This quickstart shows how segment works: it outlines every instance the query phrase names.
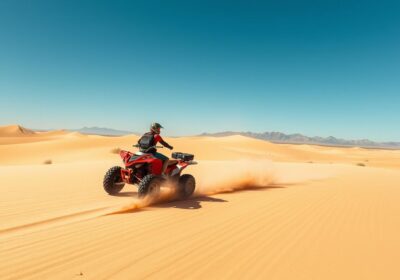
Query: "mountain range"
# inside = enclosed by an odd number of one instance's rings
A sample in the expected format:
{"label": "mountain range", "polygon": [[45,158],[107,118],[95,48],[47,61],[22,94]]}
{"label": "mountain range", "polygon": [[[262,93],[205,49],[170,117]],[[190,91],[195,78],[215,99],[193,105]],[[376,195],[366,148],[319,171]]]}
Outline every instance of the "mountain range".
{"label": "mountain range", "polygon": [[268,141],[276,143],[304,144],[324,145],[329,146],[345,146],[354,147],[375,148],[379,148],[400,149],[400,142],[375,142],[367,139],[353,140],[349,140],[337,138],[332,136],[326,137],[321,137],[317,136],[313,137],[306,136],[298,133],[294,134],[287,134],[280,132],[265,132],[261,133],[247,132],[241,132],[225,131],[227,132],[209,133],[204,133],[200,136],[210,136],[219,137],[235,135],[240,135],[244,136]]}

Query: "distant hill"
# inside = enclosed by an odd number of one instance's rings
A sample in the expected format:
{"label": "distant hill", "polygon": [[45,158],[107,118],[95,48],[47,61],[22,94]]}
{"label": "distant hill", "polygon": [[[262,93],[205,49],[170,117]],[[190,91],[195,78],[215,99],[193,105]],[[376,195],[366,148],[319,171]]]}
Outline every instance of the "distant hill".
{"label": "distant hill", "polygon": [[137,133],[130,131],[118,130],[109,128],[97,127],[85,127],[78,129],[73,129],[69,131],[75,131],[84,134],[89,134],[111,136],[119,136],[131,134],[137,134]]}
{"label": "distant hill", "polygon": [[10,125],[6,126],[0,126],[0,137],[13,137],[30,136],[35,134],[35,132],[29,129],[23,127],[19,125]]}
{"label": "distant hill", "polygon": [[204,133],[200,136],[210,136],[219,137],[235,135],[240,135],[244,136],[268,141],[276,143],[304,144],[324,145],[329,146],[345,146],[354,147],[375,148],[379,148],[400,149],[400,142],[375,142],[367,139],[355,140],[348,140],[337,138],[332,136],[326,137],[310,137],[300,134],[287,134],[279,132],[265,132],[261,133],[245,132],[241,132],[225,131],[227,132],[209,133]]}

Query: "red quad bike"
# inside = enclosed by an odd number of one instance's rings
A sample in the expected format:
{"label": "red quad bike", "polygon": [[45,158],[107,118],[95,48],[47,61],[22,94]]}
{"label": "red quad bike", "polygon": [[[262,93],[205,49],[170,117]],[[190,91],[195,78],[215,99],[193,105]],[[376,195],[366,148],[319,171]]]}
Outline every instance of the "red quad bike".
{"label": "red quad bike", "polygon": [[170,160],[166,171],[166,177],[161,176],[162,168],[162,161],[146,151],[156,148],[163,148],[158,146],[152,146],[144,152],[139,152],[134,153],[127,151],[121,150],[120,155],[124,162],[125,168],[118,166],[111,167],[104,176],[103,185],[106,192],[111,195],[115,195],[121,191],[125,184],[138,184],[138,196],[143,197],[150,194],[153,195],[159,193],[162,183],[167,179],[173,181],[177,187],[177,191],[180,198],[186,198],[192,195],[195,189],[195,178],[191,175],[187,174],[181,175],[182,172],[186,167],[197,163],[193,161],[195,155],[177,152],[172,153],[172,160]]}

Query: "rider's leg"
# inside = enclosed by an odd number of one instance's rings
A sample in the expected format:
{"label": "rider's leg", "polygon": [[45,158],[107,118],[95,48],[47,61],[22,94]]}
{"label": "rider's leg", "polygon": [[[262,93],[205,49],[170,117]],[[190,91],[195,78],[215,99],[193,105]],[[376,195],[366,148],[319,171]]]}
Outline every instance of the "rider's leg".
{"label": "rider's leg", "polygon": [[169,160],[169,159],[163,161],[162,171],[162,175],[167,175],[165,173],[168,166]]}
{"label": "rider's leg", "polygon": [[162,160],[163,163],[162,168],[162,172],[161,170],[162,175],[165,175],[166,170],[168,166],[169,160],[169,158],[164,155],[160,153],[156,152],[155,154],[154,152],[154,156],[159,159]]}

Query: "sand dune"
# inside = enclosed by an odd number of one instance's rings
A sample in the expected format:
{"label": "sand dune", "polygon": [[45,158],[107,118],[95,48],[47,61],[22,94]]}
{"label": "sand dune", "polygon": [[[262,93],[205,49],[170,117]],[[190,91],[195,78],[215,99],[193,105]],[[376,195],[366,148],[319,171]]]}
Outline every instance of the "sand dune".
{"label": "sand dune", "polygon": [[[194,197],[184,201],[174,200],[171,190],[165,187],[160,199],[137,200],[135,186],[126,186],[119,196],[107,196],[102,188],[103,175],[109,167],[120,164],[119,156],[111,151],[116,148],[129,149],[137,140],[137,136],[111,137],[94,136],[63,132],[32,133],[17,126],[0,127],[0,137],[9,139],[0,143],[0,279],[399,279],[400,271],[397,262],[400,256],[400,187],[400,151],[393,151],[276,144],[238,136],[220,138],[206,137],[189,137],[168,139],[177,150],[194,153],[200,164],[186,170],[197,178],[197,189]],[[42,164],[47,159],[52,160],[52,164]]]}
{"label": "sand dune", "polygon": [[31,136],[35,135],[35,132],[29,129],[23,127],[19,125],[10,125],[8,126],[1,126],[0,129],[0,137],[14,137]]}
{"label": "sand dune", "polygon": [[34,131],[23,127],[19,125],[11,125],[7,126],[0,126],[0,145],[20,144],[25,143],[37,142],[42,141],[51,141],[72,133],[64,130],[40,131]]}

